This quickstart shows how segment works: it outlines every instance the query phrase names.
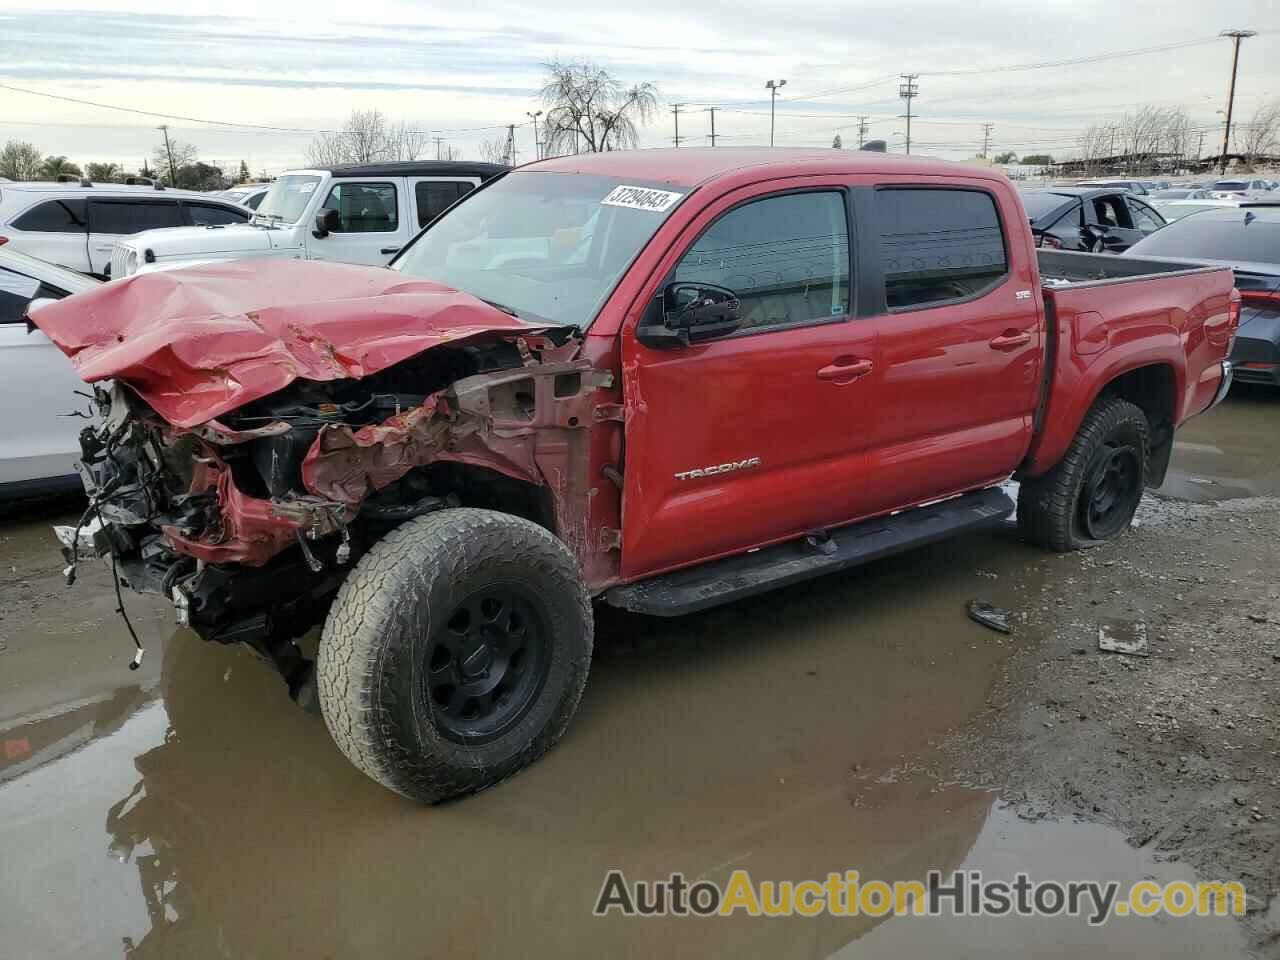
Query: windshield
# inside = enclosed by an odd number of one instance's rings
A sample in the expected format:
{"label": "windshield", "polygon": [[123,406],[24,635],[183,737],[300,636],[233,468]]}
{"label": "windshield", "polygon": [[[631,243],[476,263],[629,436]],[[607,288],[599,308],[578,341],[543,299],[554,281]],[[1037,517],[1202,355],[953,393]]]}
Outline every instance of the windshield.
{"label": "windshield", "polygon": [[1215,183],[1215,189],[1224,190],[1245,190],[1249,187],[1245,181],[1223,180]]}
{"label": "windshield", "polygon": [[621,276],[687,191],[661,184],[622,180],[604,176],[527,171],[511,173],[461,202],[429,226],[392,266],[407,275],[437,281],[498,305],[532,321],[587,327]]}
{"label": "windshield", "polygon": [[1157,199],[1184,199],[1196,191],[1183,189],[1169,189],[1159,191],[1153,195]]}
{"label": "windshield", "polygon": [[1133,246],[1129,253],[1140,255],[1201,258],[1239,262],[1280,263],[1280,220],[1263,219],[1245,208],[1229,219],[1193,217],[1177,221],[1166,226]]}
{"label": "windshield", "polygon": [[300,220],[321,178],[317,176],[297,175],[289,175],[281,177],[273,183],[257,209],[257,218],[276,220],[285,223],[292,224]]}

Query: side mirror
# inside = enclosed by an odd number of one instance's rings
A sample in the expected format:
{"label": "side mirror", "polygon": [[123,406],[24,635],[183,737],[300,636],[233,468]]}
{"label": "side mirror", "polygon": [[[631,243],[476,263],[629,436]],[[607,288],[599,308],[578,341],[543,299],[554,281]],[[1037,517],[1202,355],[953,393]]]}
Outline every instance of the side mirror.
{"label": "side mirror", "polygon": [[660,298],[655,298],[636,331],[637,339],[647,346],[660,349],[687,345],[736,332],[741,322],[741,305],[735,291],[710,283],[676,281],[666,285]]}
{"label": "side mirror", "polygon": [[318,239],[324,238],[331,233],[339,230],[341,223],[339,212],[335,209],[327,208],[321,210],[316,216],[313,236]]}

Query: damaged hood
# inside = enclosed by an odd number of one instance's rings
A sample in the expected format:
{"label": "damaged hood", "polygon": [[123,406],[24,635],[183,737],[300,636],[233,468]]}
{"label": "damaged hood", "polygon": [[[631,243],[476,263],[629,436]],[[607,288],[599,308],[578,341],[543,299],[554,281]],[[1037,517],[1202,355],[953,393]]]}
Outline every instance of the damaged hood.
{"label": "damaged hood", "polygon": [[436,346],[494,332],[534,332],[547,329],[517,319],[472,296],[429,281],[410,279],[386,268],[293,260],[255,260],[217,263],[129,277],[33,310],[29,318],[70,358],[79,376],[88,383],[113,377],[129,385],[165,420],[181,429],[197,425],[280,390],[297,378],[320,381],[364,377]]}

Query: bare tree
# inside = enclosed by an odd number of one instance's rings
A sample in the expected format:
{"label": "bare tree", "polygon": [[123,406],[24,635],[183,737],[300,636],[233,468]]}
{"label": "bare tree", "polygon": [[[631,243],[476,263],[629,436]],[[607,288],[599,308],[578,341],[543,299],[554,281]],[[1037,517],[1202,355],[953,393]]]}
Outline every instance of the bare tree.
{"label": "bare tree", "polygon": [[172,186],[176,186],[175,180],[182,168],[198,162],[198,150],[192,143],[173,139],[166,144],[162,142],[153,149],[151,161],[160,180]]}
{"label": "bare tree", "polygon": [[1280,100],[1274,100],[1259,106],[1250,121],[1235,126],[1234,135],[1236,150],[1243,155],[1246,163],[1251,169],[1256,165],[1260,157],[1269,156],[1280,152]]}
{"label": "bare tree", "polygon": [[504,165],[508,164],[507,148],[508,142],[506,137],[499,137],[481,142],[479,146],[480,159],[486,162]]}
{"label": "bare tree", "polygon": [[1088,176],[1100,172],[1103,159],[1114,155],[1117,136],[1115,127],[1107,124],[1093,124],[1082,133],[1078,141],[1084,171]]}
{"label": "bare tree", "polygon": [[437,150],[437,160],[456,162],[464,159],[463,151],[458,147],[448,144],[441,144]]}
{"label": "bare tree", "polygon": [[422,159],[426,154],[431,141],[427,131],[415,128],[402,121],[388,130],[388,153],[391,160],[410,161]]}
{"label": "bare tree", "polygon": [[33,180],[38,176],[42,160],[41,152],[30,142],[10,140],[0,150],[0,176],[15,181]]}
{"label": "bare tree", "polygon": [[657,88],[649,82],[626,87],[605,68],[589,62],[562,62],[557,60],[545,65],[549,75],[540,95],[546,108],[546,144],[548,156],[582,151],[595,152],[632,148],[638,145],[640,127],[653,119],[658,107]]}

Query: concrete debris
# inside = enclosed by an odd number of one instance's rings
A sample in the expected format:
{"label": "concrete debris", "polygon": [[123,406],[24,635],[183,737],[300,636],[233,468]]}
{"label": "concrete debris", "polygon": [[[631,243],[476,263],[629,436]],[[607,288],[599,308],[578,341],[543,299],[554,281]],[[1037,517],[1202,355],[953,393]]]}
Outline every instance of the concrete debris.
{"label": "concrete debris", "polygon": [[1110,620],[1099,623],[1098,648],[1105,652],[1111,652],[1131,656],[1148,656],[1147,641],[1147,631],[1145,622],[1140,620]]}

